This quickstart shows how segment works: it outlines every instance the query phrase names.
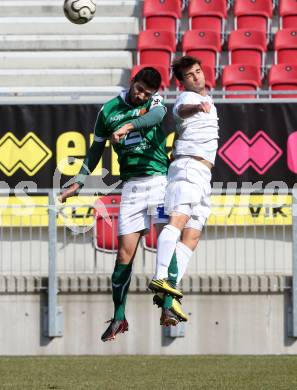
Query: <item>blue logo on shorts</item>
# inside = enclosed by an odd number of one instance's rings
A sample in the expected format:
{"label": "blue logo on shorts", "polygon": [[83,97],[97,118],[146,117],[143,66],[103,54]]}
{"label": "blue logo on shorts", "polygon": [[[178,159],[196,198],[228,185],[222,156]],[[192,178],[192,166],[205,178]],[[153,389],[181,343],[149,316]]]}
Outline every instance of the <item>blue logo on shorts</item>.
{"label": "blue logo on shorts", "polygon": [[166,214],[165,213],[164,209],[164,205],[160,206],[158,206],[157,209],[157,214],[159,219],[164,219],[168,220],[169,216]]}

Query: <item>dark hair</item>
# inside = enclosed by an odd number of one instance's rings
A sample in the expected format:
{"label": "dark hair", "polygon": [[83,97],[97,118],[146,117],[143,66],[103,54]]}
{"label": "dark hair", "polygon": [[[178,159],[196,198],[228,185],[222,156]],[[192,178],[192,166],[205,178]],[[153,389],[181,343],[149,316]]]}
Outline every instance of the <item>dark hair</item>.
{"label": "dark hair", "polygon": [[132,80],[132,82],[136,82],[141,81],[149,88],[153,89],[157,91],[160,88],[161,84],[161,76],[160,74],[155,68],[151,67],[144,67],[136,74]]}
{"label": "dark hair", "polygon": [[185,56],[181,57],[174,60],[172,64],[172,69],[175,77],[180,81],[184,80],[183,79],[183,70],[184,70],[191,67],[196,64],[199,64],[197,65],[201,66],[201,60],[198,59],[194,57],[185,55],[187,56]]}

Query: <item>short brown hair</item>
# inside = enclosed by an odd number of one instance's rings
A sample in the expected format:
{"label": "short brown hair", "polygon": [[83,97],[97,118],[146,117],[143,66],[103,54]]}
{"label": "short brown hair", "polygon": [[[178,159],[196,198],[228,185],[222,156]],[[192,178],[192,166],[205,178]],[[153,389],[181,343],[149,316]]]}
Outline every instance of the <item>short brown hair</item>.
{"label": "short brown hair", "polygon": [[197,65],[201,66],[201,60],[198,59],[194,57],[185,55],[185,56],[175,59],[172,64],[172,69],[175,77],[180,81],[184,80],[183,79],[183,73],[182,75],[183,70],[191,67],[196,64],[199,64]]}

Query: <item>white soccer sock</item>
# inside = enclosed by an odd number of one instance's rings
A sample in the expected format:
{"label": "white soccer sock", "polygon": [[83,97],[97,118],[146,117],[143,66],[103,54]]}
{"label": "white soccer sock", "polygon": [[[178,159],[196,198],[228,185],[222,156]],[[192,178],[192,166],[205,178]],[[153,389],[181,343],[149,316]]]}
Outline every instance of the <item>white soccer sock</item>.
{"label": "white soccer sock", "polygon": [[168,278],[168,268],[170,264],[173,254],[176,248],[176,245],[181,233],[179,229],[171,225],[165,225],[163,229],[158,238],[157,249],[156,270],[155,274],[154,279],[161,279]]}
{"label": "white soccer sock", "polygon": [[193,251],[187,246],[181,242],[179,241],[176,246],[176,254],[178,270],[177,285],[179,284],[186,271],[189,262],[193,254]]}

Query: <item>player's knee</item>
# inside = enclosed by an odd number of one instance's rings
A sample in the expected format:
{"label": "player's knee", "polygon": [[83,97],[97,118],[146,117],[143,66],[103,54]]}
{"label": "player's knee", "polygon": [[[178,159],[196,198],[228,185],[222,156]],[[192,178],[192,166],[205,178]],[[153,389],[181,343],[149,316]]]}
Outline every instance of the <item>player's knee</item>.
{"label": "player's knee", "polygon": [[132,250],[128,248],[124,247],[120,248],[119,247],[117,254],[117,261],[122,264],[126,264],[130,263],[133,259],[134,254]]}
{"label": "player's knee", "polygon": [[187,246],[192,250],[194,250],[197,246],[201,235],[201,231],[194,229],[185,229],[183,233],[181,238],[181,242]]}

